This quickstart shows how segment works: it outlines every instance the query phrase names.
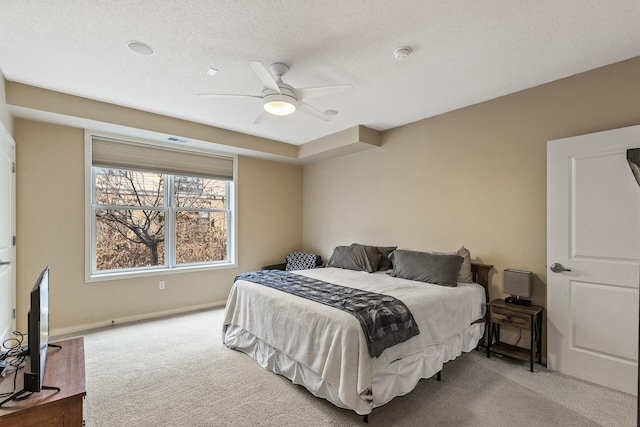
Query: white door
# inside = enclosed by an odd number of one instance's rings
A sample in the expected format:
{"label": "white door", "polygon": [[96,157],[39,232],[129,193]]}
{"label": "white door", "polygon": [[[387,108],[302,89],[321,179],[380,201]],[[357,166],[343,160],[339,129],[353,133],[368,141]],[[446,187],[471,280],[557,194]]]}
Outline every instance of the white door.
{"label": "white door", "polygon": [[14,252],[13,238],[14,234],[14,219],[15,205],[14,190],[15,186],[14,177],[14,141],[4,127],[0,123],[0,335],[1,342],[10,336],[15,327],[15,320],[13,314],[13,310],[15,306],[15,299]]}
{"label": "white door", "polygon": [[571,271],[554,272],[548,269],[547,300],[547,348],[549,368],[566,374],[632,394],[637,394],[638,318],[640,246],[640,191],[626,159],[626,149],[640,147],[640,126],[626,128],[552,141],[547,145],[547,268],[556,263]]}

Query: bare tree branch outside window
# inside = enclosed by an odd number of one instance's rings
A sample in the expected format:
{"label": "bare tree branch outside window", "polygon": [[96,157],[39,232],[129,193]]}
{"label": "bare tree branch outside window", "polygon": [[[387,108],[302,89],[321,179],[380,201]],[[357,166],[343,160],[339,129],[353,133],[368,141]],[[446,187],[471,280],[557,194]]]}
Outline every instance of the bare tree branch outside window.
{"label": "bare tree branch outside window", "polygon": [[[227,241],[226,182],[207,178],[170,176],[157,173],[111,169],[95,168],[96,269],[100,271],[172,264],[174,260],[166,260],[165,244],[167,240],[167,229],[175,230],[174,242],[175,264],[201,263],[225,260],[227,256]],[[172,197],[165,201],[165,185],[172,185]],[[167,227],[168,222],[172,222],[172,227]]]}

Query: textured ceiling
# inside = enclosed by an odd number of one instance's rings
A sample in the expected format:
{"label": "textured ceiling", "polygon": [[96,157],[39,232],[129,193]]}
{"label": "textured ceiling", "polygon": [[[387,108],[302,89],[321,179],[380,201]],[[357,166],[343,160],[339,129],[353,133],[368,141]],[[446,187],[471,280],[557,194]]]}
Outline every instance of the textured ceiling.
{"label": "textured ceiling", "polygon": [[[0,0],[0,70],[9,80],[295,144],[300,144],[357,125],[384,130],[640,55],[640,3],[636,0],[407,0],[401,1],[365,0],[281,1],[247,0],[212,1],[208,0],[71,0],[27,1]],[[307,102],[319,111],[336,110],[340,113],[327,123],[298,112],[286,117],[271,117],[259,125],[252,123],[262,109],[259,99],[211,99],[198,97],[197,93],[234,93],[259,95],[263,86],[247,64],[250,59],[260,61],[267,67],[274,62],[284,62],[291,67],[283,81],[297,88],[351,83],[354,91],[312,99]],[[156,49],[152,56],[142,56],[126,48],[128,40],[141,40]],[[414,50],[406,61],[395,61],[392,51],[405,44]],[[212,66],[220,71],[212,77],[205,73]]]}

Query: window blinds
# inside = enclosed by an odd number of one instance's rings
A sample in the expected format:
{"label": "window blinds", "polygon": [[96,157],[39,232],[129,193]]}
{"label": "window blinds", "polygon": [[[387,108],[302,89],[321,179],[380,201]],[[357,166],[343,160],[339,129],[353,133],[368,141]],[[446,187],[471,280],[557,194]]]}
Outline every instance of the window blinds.
{"label": "window blinds", "polygon": [[226,180],[233,180],[233,159],[229,157],[218,156],[202,153],[191,152],[162,146],[158,146],[93,136],[92,141],[92,166],[139,170],[185,176],[193,176]]}

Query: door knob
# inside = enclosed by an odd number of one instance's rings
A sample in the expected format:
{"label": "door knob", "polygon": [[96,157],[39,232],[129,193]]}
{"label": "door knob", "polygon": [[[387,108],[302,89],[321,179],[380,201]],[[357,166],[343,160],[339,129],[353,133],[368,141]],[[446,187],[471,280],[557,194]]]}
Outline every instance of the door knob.
{"label": "door knob", "polygon": [[12,263],[9,261],[4,261],[0,260],[0,267],[4,265],[9,265]]}
{"label": "door knob", "polygon": [[565,271],[572,271],[569,269],[564,268],[561,264],[557,263],[554,263],[550,266],[550,270],[555,273],[559,273]]}

